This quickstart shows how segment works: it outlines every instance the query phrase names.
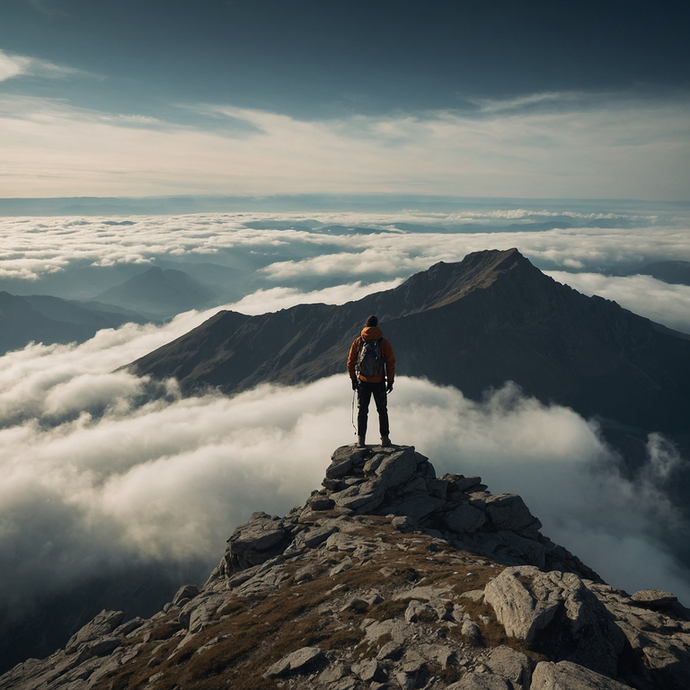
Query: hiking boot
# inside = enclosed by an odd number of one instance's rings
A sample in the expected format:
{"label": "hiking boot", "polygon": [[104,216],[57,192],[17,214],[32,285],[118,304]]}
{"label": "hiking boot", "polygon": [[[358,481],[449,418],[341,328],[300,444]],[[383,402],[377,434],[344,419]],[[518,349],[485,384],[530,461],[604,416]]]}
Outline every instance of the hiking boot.
{"label": "hiking boot", "polygon": [[358,436],[357,439],[357,447],[365,447],[365,437],[363,436]]}
{"label": "hiking boot", "polygon": [[384,447],[389,447],[392,445],[389,437],[387,436],[382,436],[381,439],[381,446]]}

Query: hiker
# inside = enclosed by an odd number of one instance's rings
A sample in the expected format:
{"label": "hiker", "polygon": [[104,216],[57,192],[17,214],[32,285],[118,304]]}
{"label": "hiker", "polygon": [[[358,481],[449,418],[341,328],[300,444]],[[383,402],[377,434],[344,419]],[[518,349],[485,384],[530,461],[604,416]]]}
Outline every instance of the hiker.
{"label": "hiker", "polygon": [[391,446],[387,406],[387,393],[392,392],[395,373],[395,357],[389,341],[384,338],[376,316],[369,316],[361,333],[353,342],[350,349],[347,362],[348,373],[351,379],[353,390],[357,391],[358,403],[357,445],[361,447],[365,446],[369,403],[373,394],[379,418],[379,427],[382,446]]}

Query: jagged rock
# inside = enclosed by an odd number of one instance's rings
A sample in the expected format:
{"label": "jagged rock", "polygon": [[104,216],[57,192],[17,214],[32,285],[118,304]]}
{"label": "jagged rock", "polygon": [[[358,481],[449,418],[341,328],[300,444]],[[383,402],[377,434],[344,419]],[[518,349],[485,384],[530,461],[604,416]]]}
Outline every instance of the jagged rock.
{"label": "jagged rock", "polygon": [[538,531],[542,526],[540,521],[532,515],[520,496],[512,494],[489,495],[485,500],[485,513],[490,524],[497,529],[511,531],[534,539],[538,538]]}
{"label": "jagged rock", "polygon": [[326,511],[330,510],[335,507],[335,502],[331,499],[323,496],[319,496],[309,501],[309,507],[314,511]]}
{"label": "jagged rock", "polygon": [[380,661],[385,660],[391,660],[398,661],[404,652],[404,649],[402,645],[393,641],[384,644],[381,648],[376,658]]}
{"label": "jagged rock", "polygon": [[480,642],[482,639],[481,632],[478,626],[471,619],[467,619],[462,622],[461,632],[464,636],[476,641],[476,642]]}
{"label": "jagged rock", "polygon": [[450,484],[448,491],[451,492],[466,492],[482,484],[481,477],[477,476],[463,477],[465,476],[448,474],[441,478]]}
{"label": "jagged rock", "polygon": [[[498,621],[504,625],[507,634],[532,643],[540,631],[545,630],[558,617],[558,625],[569,639],[569,644],[562,648],[552,647],[548,650],[559,658],[576,661],[610,676],[616,673],[618,655],[625,645],[625,637],[611,615],[596,597],[574,573],[544,572],[532,566],[508,567],[486,586],[484,599],[495,611]],[[556,644],[546,632],[544,636],[547,646]]]}
{"label": "jagged rock", "polygon": [[567,661],[562,661],[558,663],[546,662],[539,662],[533,672],[531,690],[630,690],[630,686],[619,682],[609,677],[600,674],[578,664]]}
{"label": "jagged rock", "polygon": [[286,557],[297,555],[307,549],[311,549],[315,548],[325,541],[332,535],[338,531],[338,526],[332,523],[326,525],[305,530],[299,533],[287,549],[283,552]]}
{"label": "jagged rock", "polygon": [[263,512],[254,512],[247,523],[237,528],[229,540],[229,545],[225,559],[230,573],[238,568],[242,569],[260,564],[282,552],[289,533],[285,530],[283,521],[276,517],[272,517]]}
{"label": "jagged rock", "polygon": [[677,597],[671,593],[652,589],[636,591],[631,597],[632,601],[644,607],[653,609],[662,608],[677,603]]}
{"label": "jagged rock", "polygon": [[144,621],[145,620],[138,616],[120,625],[112,631],[113,636],[119,637],[122,636],[126,636],[143,625]]}
{"label": "jagged rock", "polygon": [[172,600],[172,604],[175,606],[182,606],[199,594],[199,589],[196,585],[188,584],[179,588]]}
{"label": "jagged rock", "polygon": [[413,531],[419,527],[419,522],[415,519],[407,515],[401,515],[392,517],[391,524],[397,529],[403,532]]}
{"label": "jagged rock", "polygon": [[65,647],[65,653],[70,654],[74,653],[82,646],[102,636],[110,634],[114,630],[121,624],[125,616],[124,612],[120,611],[108,611],[104,610],[95,617],[72,636]]}
{"label": "jagged rock", "polygon": [[484,597],[484,589],[480,590],[472,590],[461,593],[459,597],[469,599],[475,602],[481,601]]}
{"label": "jagged rock", "polygon": [[121,644],[121,639],[114,636],[105,636],[81,645],[77,657],[77,665],[93,657],[100,657],[109,654]]}
{"label": "jagged rock", "polygon": [[412,599],[409,603],[405,613],[405,620],[411,623],[415,623],[419,620],[434,620],[438,618],[438,615],[432,607],[417,600]]}
{"label": "jagged rock", "polygon": [[375,658],[374,659],[363,661],[357,664],[353,665],[352,670],[363,682],[381,682],[386,681],[387,677],[384,671]]}
{"label": "jagged rock", "polygon": [[425,686],[429,677],[429,673],[425,659],[419,653],[414,650],[408,650],[401,661],[395,673],[395,677],[403,690],[410,690],[413,688],[421,688]]}
{"label": "jagged rock", "polygon": [[[655,590],[643,590],[644,594],[636,593],[631,597],[602,583],[587,582],[588,587],[605,606],[625,635],[634,652],[642,658],[646,667],[654,670],[655,674],[665,680],[664,684],[668,687],[690,687],[690,624],[685,608],[680,603],[669,601],[668,593],[659,593]],[[661,610],[655,610],[659,606]]]}
{"label": "jagged rock", "polygon": [[415,629],[413,625],[403,620],[391,619],[387,620],[374,622],[366,627],[366,638],[369,642],[374,643],[380,638],[388,635],[393,643],[403,644],[410,640],[415,634]]}
{"label": "jagged rock", "polygon": [[371,452],[369,448],[358,448],[354,450],[352,446],[341,446],[335,450],[331,458],[331,463],[327,469],[325,474],[326,478],[332,479],[342,477],[350,473],[352,469],[356,465],[363,465]]}

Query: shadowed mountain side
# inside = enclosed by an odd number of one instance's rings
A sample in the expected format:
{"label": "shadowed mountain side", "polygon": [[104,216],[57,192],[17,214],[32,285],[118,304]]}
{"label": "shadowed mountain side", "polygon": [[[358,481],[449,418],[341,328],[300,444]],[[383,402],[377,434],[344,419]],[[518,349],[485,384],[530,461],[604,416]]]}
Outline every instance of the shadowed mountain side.
{"label": "shadowed mountain side", "polygon": [[517,382],[527,395],[569,406],[585,416],[598,415],[635,427],[672,433],[687,432],[690,415],[690,337],[671,331],[599,297],[587,297],[547,277],[516,250],[475,252],[457,264],[440,263],[412,277],[398,287],[341,306],[301,305],[287,310],[253,317],[223,311],[186,335],[129,365],[135,373],[157,377],[176,376],[187,393],[212,385],[226,392],[246,389],[266,381],[289,384],[311,381],[344,371],[347,349],[369,314],[378,314],[385,336],[390,339],[396,353],[398,374],[425,377],[436,383],[457,386],[466,396],[476,399],[489,387],[500,387],[507,379]]}

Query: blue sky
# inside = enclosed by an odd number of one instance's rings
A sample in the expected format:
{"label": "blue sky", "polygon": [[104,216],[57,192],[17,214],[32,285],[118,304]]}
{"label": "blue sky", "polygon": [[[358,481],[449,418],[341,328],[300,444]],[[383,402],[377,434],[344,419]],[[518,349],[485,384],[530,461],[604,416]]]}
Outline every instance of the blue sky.
{"label": "blue sky", "polygon": [[690,199],[689,10],[686,2],[611,1],[570,3],[493,1],[421,2],[414,0],[326,3],[307,0],[203,0],[94,2],[90,0],[4,0],[0,15],[0,197],[115,196],[222,194],[380,193],[542,198]]}

